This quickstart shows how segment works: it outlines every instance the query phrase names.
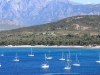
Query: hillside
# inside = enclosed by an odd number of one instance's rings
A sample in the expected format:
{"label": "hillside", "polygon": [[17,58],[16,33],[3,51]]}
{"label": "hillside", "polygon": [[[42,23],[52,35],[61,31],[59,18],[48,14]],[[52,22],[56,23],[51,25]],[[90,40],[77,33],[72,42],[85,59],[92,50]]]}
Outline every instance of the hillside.
{"label": "hillside", "polygon": [[[62,34],[62,33],[66,34],[64,33],[68,34],[69,33],[74,34],[78,33],[76,34],[82,34],[80,33],[87,34],[88,33],[92,35],[92,33],[100,34],[98,31],[100,30],[100,23],[99,19],[100,21],[100,16],[96,15],[89,15],[91,16],[85,15],[87,16],[75,16],[64,19],[56,22],[44,24],[36,26],[33,26],[21,28],[8,31],[6,32],[5,30],[5,34],[8,33],[6,34],[14,32],[17,33],[23,33],[28,32],[29,33],[34,32],[39,33],[40,31],[40,33],[45,32],[49,31],[48,32],[52,31],[59,32]],[[73,32],[73,33],[70,32],[74,31]],[[61,32],[64,31],[66,32]]]}
{"label": "hillside", "polygon": [[[78,41],[84,42],[88,42],[89,45],[89,41],[92,42],[90,41],[94,42],[91,40],[94,40],[97,45],[96,41],[98,41],[99,44],[99,41],[97,40],[100,40],[99,38],[100,34],[100,16],[96,15],[92,15],[88,16],[87,15],[85,16],[75,16],[67,18],[64,19],[56,22],[46,24],[35,26],[26,27],[12,30],[6,31],[4,31],[0,32],[0,39],[2,44],[2,41],[5,45],[5,43],[8,44],[18,44],[16,45],[21,44],[47,44],[47,42],[48,40],[50,45],[51,40],[53,43],[55,39],[56,40],[55,42],[61,41],[59,42],[62,42],[63,41],[64,45],[67,45],[64,42],[66,42],[66,43],[70,40],[71,41],[75,41],[80,42]],[[95,37],[95,41],[94,39]]]}

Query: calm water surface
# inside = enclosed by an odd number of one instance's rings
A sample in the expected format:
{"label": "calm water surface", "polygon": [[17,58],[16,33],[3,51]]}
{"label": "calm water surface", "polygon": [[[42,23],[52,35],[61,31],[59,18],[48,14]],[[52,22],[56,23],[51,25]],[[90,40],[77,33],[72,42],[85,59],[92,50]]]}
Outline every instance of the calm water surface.
{"label": "calm water surface", "polygon": [[[0,53],[4,52],[4,56],[2,58],[0,55],[0,62],[2,66],[0,68],[0,75],[100,75],[100,64],[96,63],[95,61],[99,59],[99,55],[100,49],[92,48],[32,48],[33,52],[35,56],[33,57],[28,57],[28,53],[30,53],[31,48],[0,48]],[[70,50],[70,52],[72,61],[71,64],[71,70],[64,70],[64,68],[66,65],[66,61],[59,61],[59,57],[60,59],[62,54],[62,49],[63,50],[65,58],[67,58],[67,55]],[[50,68],[48,69],[42,69],[41,66],[44,62],[44,55],[46,52],[47,56],[49,51],[51,51],[51,54],[50,54],[53,58],[53,59],[48,61],[48,62],[50,66]],[[76,55],[77,55],[81,65],[80,67],[76,67],[72,65],[75,61]],[[16,54],[16,51],[18,55],[20,60],[19,62],[14,62],[12,61],[14,58]]]}

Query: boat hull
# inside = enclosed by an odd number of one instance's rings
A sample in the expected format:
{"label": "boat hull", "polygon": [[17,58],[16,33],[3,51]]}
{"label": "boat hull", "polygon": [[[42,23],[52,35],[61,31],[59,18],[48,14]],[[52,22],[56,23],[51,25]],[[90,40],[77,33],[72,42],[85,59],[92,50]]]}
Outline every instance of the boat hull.
{"label": "boat hull", "polygon": [[1,63],[0,66],[1,68]]}
{"label": "boat hull", "polygon": [[49,68],[49,65],[45,64],[42,64],[41,67],[42,68],[47,69],[45,68]]}
{"label": "boat hull", "polygon": [[51,57],[46,57],[46,59],[50,60],[51,59],[53,58]]}
{"label": "boat hull", "polygon": [[28,54],[28,56],[32,56],[31,57],[35,55],[31,54]]}
{"label": "boat hull", "polygon": [[4,54],[1,54],[1,56],[4,56]]}
{"label": "boat hull", "polygon": [[13,59],[13,61],[18,62],[19,62],[19,59]]}
{"label": "boat hull", "polygon": [[98,63],[100,63],[100,61],[95,61]]}
{"label": "boat hull", "polygon": [[63,69],[68,70],[72,69],[70,68],[72,67],[68,67],[68,66]]}
{"label": "boat hull", "polygon": [[72,61],[68,59],[69,60],[65,60],[68,62]]}
{"label": "boat hull", "polygon": [[73,66],[80,66],[80,64],[73,64]]}
{"label": "boat hull", "polygon": [[64,61],[65,59],[64,58],[60,58],[59,60]]}

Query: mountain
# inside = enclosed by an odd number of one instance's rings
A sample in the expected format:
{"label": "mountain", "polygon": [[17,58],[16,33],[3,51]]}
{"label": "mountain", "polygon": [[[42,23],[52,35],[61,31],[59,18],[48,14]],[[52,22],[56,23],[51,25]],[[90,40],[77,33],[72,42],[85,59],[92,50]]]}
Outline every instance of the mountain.
{"label": "mountain", "polygon": [[16,24],[16,23],[9,20],[0,20],[0,31],[4,30],[8,30],[20,28],[22,27],[22,25]]}
{"label": "mountain", "polygon": [[43,24],[56,21],[63,19],[70,16],[79,15],[91,15],[100,14],[100,4],[81,4],[74,2],[73,2],[69,0],[0,0],[0,20],[8,20],[17,24],[17,25],[19,24],[25,26],[36,25]]}
{"label": "mountain", "polygon": [[38,45],[43,44],[41,45],[46,45],[50,44],[51,45],[75,45],[79,44],[77,45],[99,44],[100,46],[100,16],[96,15],[92,15],[88,16],[89,15],[86,15],[82,16],[77,16],[69,17],[59,21],[51,23],[45,24],[34,26],[25,27],[17,29],[12,30],[2,31],[0,33],[0,45],[11,45],[9,44],[16,45]]}

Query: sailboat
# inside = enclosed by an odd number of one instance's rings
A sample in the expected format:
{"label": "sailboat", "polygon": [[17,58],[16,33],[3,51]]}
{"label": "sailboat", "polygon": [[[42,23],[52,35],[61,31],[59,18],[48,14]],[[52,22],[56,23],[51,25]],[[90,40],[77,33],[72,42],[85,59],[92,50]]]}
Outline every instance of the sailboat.
{"label": "sailboat", "polygon": [[62,57],[58,60],[64,61],[65,59],[63,55],[63,50],[62,53]]}
{"label": "sailboat", "polygon": [[45,56],[45,63],[41,65],[41,68],[45,68],[43,69],[49,68],[49,64],[48,66],[46,59],[46,53]]}
{"label": "sailboat", "polygon": [[46,57],[46,59],[51,60],[52,58],[50,55],[50,50],[49,52],[49,56]]}
{"label": "sailboat", "polygon": [[31,57],[35,55],[33,54],[32,53],[32,47],[31,49],[31,53],[27,55],[30,56],[31,56]]}
{"label": "sailboat", "polygon": [[14,59],[13,60],[13,61],[18,62],[19,60],[17,53],[16,54],[16,55]]}
{"label": "sailboat", "polygon": [[67,57],[66,61],[69,61],[67,62],[71,61],[70,53],[70,51],[68,55],[67,53]]}
{"label": "sailboat", "polygon": [[100,63],[100,52],[99,54],[99,60],[95,61],[98,63]]}
{"label": "sailboat", "polygon": [[1,64],[0,62],[0,66],[1,68]]}
{"label": "sailboat", "polygon": [[73,66],[80,66],[80,63],[79,63],[77,55],[76,56],[76,63],[73,64]]}
{"label": "sailboat", "polygon": [[2,56],[4,56],[3,51],[1,55]]}
{"label": "sailboat", "polygon": [[70,62],[67,61],[67,66],[64,67],[65,70],[70,70],[71,69]]}

